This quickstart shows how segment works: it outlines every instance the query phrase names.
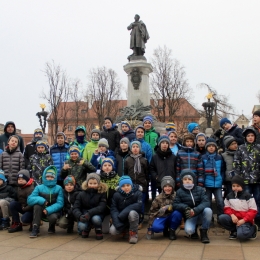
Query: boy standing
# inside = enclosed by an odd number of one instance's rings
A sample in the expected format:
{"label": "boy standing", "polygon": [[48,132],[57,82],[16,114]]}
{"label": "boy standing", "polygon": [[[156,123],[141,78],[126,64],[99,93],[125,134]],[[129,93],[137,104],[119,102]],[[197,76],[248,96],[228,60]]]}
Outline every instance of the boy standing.
{"label": "boy standing", "polygon": [[130,147],[129,148],[130,144],[129,139],[125,137],[120,140],[120,148],[118,150],[116,154],[117,168],[117,172],[120,177],[125,174],[124,171],[124,163],[126,159],[129,155]]}
{"label": "boy standing", "polygon": [[97,148],[98,148],[98,142],[100,139],[101,133],[99,129],[93,129],[91,132],[91,139],[89,143],[85,146],[83,154],[83,159],[88,160],[86,161],[91,161],[92,156]]}

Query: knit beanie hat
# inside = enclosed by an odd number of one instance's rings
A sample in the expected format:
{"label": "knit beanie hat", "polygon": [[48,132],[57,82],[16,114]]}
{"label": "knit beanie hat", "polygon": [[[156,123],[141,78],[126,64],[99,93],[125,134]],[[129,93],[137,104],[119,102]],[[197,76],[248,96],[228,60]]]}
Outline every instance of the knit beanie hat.
{"label": "knit beanie hat", "polygon": [[152,116],[148,116],[150,115],[146,116],[143,118],[143,124],[145,121],[149,121],[152,125],[153,124],[153,120],[154,121]]}
{"label": "knit beanie hat", "polygon": [[235,175],[231,180],[231,184],[237,184],[243,188],[245,184],[244,185],[244,181],[242,177],[238,175]]}
{"label": "knit beanie hat", "polygon": [[104,164],[104,163],[108,163],[111,164],[113,169],[114,169],[114,162],[111,158],[107,157],[103,159],[101,165],[102,168]]}
{"label": "knit beanie hat", "polygon": [[160,144],[164,141],[165,141],[169,144],[167,145],[170,145],[170,140],[168,136],[164,135],[160,137],[158,141],[158,146],[160,146]]}
{"label": "knit beanie hat", "polygon": [[237,142],[235,138],[232,136],[225,136],[223,142],[224,142],[225,148],[227,148],[228,149],[232,142],[236,141]]}
{"label": "knit beanie hat", "polygon": [[256,110],[253,114],[253,117],[255,115],[260,117],[260,110]]}
{"label": "knit beanie hat", "polygon": [[106,117],[105,116],[104,121],[107,120],[108,120],[112,123],[110,124],[113,124],[113,122],[111,118],[112,117]]}
{"label": "knit beanie hat", "polygon": [[4,172],[1,168],[0,171],[0,179],[4,181],[5,183],[7,180],[7,178],[6,180]]}
{"label": "knit beanie hat", "polygon": [[196,178],[196,177],[193,171],[189,169],[185,169],[181,171],[180,178],[181,180],[186,177],[190,179],[194,182],[194,181]]}
{"label": "knit beanie hat", "polygon": [[80,150],[78,146],[74,145],[72,145],[69,149],[69,154],[71,154],[73,152],[79,153],[78,154],[80,157]]}
{"label": "knit beanie hat", "polygon": [[126,137],[125,137],[120,140],[120,144],[123,142],[127,143],[129,148],[130,144],[130,142],[128,138]]}
{"label": "knit beanie hat", "polygon": [[161,181],[161,188],[163,189],[165,185],[170,185],[174,190],[175,184],[175,182],[171,176],[164,176]]}
{"label": "knit beanie hat", "polygon": [[186,140],[193,140],[194,143],[194,135],[192,134],[188,134],[190,133],[186,134],[183,136],[183,144],[185,145]]}
{"label": "knit beanie hat", "polygon": [[198,140],[198,137],[202,136],[206,139],[204,140],[207,140],[207,136],[203,133],[198,133],[196,136],[196,144]]}
{"label": "knit beanie hat", "polygon": [[107,148],[108,150],[109,146],[107,139],[103,138],[101,138],[98,142],[98,146],[103,146]]}
{"label": "knit beanie hat", "polygon": [[130,130],[131,128],[130,123],[127,121],[121,121],[121,126],[124,125],[126,125]]}
{"label": "knit beanie hat", "polygon": [[136,127],[135,130],[135,135],[137,130],[138,128],[139,130],[139,128],[143,130],[145,133],[145,128],[141,125],[140,125]]}
{"label": "knit beanie hat", "polygon": [[57,170],[55,166],[50,166],[46,168],[45,171],[45,177],[50,176],[54,177],[55,178],[57,174]]}
{"label": "knit beanie hat", "polygon": [[74,187],[76,185],[76,181],[74,177],[75,176],[69,175],[64,179],[64,183],[63,181],[65,187],[68,183],[71,183]]}
{"label": "knit beanie hat", "polygon": [[100,139],[101,135],[101,131],[100,130],[95,128],[96,129],[92,129],[91,134],[91,138],[93,133],[97,133],[99,136]]}
{"label": "knit beanie hat", "polygon": [[187,127],[189,133],[193,133],[192,132],[197,126],[199,129],[199,124],[194,122],[190,123],[189,123]]}
{"label": "knit beanie hat", "polygon": [[141,153],[141,151],[142,147],[140,142],[138,141],[132,141],[130,145],[130,151],[132,148],[133,144],[137,144],[139,147]]}
{"label": "knit beanie hat", "polygon": [[176,131],[176,127],[174,123],[173,122],[169,122],[167,123],[165,129],[166,127],[166,131]]}
{"label": "knit beanie hat", "polygon": [[216,140],[213,138],[208,138],[206,142],[205,148],[206,150],[209,145],[214,145],[216,147],[216,151],[218,148],[217,147]]}
{"label": "knit beanie hat", "polygon": [[47,142],[43,141],[44,140],[40,140],[36,142],[36,148],[40,146],[44,146],[45,149],[47,152],[48,148]]}
{"label": "knit beanie hat", "polygon": [[126,175],[122,176],[119,180],[119,187],[121,188],[124,184],[128,184],[132,186],[133,186],[133,183],[130,177]]}
{"label": "knit beanie hat", "polygon": [[28,170],[24,169],[22,170],[20,170],[17,175],[17,180],[19,178],[23,178],[27,183],[30,179],[30,172]]}
{"label": "knit beanie hat", "polygon": [[227,118],[223,118],[219,121],[221,122],[219,123],[221,128],[223,128],[223,126],[226,122],[227,123],[231,124],[231,121]]}
{"label": "knit beanie hat", "polygon": [[88,173],[86,180],[87,182],[87,184],[90,179],[94,179],[97,180],[97,183],[100,184],[100,176],[96,173],[90,173],[89,175]]}
{"label": "knit beanie hat", "polygon": [[34,130],[34,138],[36,134],[41,134],[41,137],[43,137],[43,133],[42,129],[38,128]]}
{"label": "knit beanie hat", "polygon": [[58,136],[63,136],[65,141],[66,139],[66,135],[62,132],[58,132],[56,135],[56,140]]}

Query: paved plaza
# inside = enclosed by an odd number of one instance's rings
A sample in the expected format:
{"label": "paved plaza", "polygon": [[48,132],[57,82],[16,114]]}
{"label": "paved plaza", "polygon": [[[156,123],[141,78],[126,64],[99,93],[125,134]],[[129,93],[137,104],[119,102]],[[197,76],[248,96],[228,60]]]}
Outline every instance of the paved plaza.
{"label": "paved plaza", "polygon": [[122,236],[112,237],[109,235],[104,235],[104,239],[100,241],[96,241],[94,231],[92,230],[89,238],[85,239],[81,238],[76,232],[73,234],[66,234],[65,230],[56,227],[56,234],[52,235],[47,234],[47,223],[43,224],[39,238],[34,239],[30,239],[29,236],[28,226],[24,227],[24,231],[10,234],[6,231],[0,231],[0,259],[8,260],[23,259],[52,260],[59,259],[59,260],[82,259],[105,259],[107,260],[118,259],[122,260],[127,259],[140,259],[145,260],[166,259],[177,259],[181,260],[186,259],[205,259],[211,260],[215,259],[254,260],[259,259],[260,251],[260,236],[256,240],[243,242],[236,240],[228,240],[228,232],[219,227],[212,227],[209,232],[210,244],[203,245],[199,240],[190,240],[186,238],[183,230],[178,230],[178,240],[172,241],[165,238],[160,234],[156,234],[153,240],[147,240],[145,236],[146,230],[145,226],[139,233],[139,242],[135,245],[130,245],[127,240],[122,238]]}

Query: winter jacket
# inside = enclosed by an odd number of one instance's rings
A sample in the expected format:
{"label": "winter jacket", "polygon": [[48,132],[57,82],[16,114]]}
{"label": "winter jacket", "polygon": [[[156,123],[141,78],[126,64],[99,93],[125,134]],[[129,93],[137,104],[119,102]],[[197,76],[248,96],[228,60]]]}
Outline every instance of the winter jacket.
{"label": "winter jacket", "polygon": [[113,224],[117,230],[123,227],[127,224],[129,223],[128,218],[129,213],[133,210],[140,214],[141,214],[142,206],[142,193],[139,189],[139,185],[134,185],[131,194],[126,195],[128,194],[122,193],[120,191],[120,187],[118,190],[114,195],[112,201],[111,209],[110,211]]}
{"label": "winter jacket", "polygon": [[115,126],[114,123],[110,129],[106,129],[104,125],[103,127],[103,131],[101,133],[101,138],[103,138],[107,139],[109,145],[109,149],[115,152],[120,146],[120,142],[121,136],[118,130],[115,129]]}
{"label": "winter jacket", "polygon": [[126,132],[122,132],[122,133],[121,137],[124,138],[124,137],[128,138],[130,142],[134,140],[136,138],[135,133],[132,129],[130,129]]}
{"label": "winter jacket", "polygon": [[260,183],[260,145],[259,145],[255,143],[252,144],[246,143],[244,144],[239,146],[237,151],[235,152],[233,165],[235,174],[237,174],[243,177],[244,179],[245,184],[247,184]]}
{"label": "winter jacket", "polygon": [[47,215],[50,215],[54,213],[59,212],[61,211],[64,205],[64,201],[63,192],[61,186],[57,185],[57,174],[54,179],[55,180],[47,180],[46,177],[46,171],[50,168],[55,168],[55,172],[56,170],[57,169],[53,166],[49,166],[44,170],[43,174],[42,179],[43,184],[36,186],[35,188],[27,200],[28,205],[31,206],[37,205],[44,206],[47,201],[48,203],[45,208],[46,212],[47,210]]}
{"label": "winter jacket", "polygon": [[260,145],[260,127],[258,125],[254,124],[255,125],[251,125],[254,127],[256,134],[256,143]]}
{"label": "winter jacket", "polygon": [[165,152],[163,152],[158,148],[152,158],[150,165],[150,173],[154,181],[156,181],[158,186],[160,187],[161,179],[165,176],[171,176],[175,181],[176,169],[176,157],[172,152],[170,148]]}
{"label": "winter jacket", "polygon": [[148,161],[150,164],[153,154],[153,149],[152,149],[150,144],[148,143],[143,139],[134,139],[140,142],[141,144],[141,149],[142,151],[145,155],[145,157]]}
{"label": "winter jacket", "polygon": [[95,141],[91,140],[85,147],[83,153],[83,159],[88,160],[86,161],[91,161],[92,157],[92,156],[97,148],[98,148],[98,141]]}
{"label": "winter jacket", "polygon": [[233,136],[236,140],[239,146],[240,145],[244,144],[244,138],[242,134],[242,129],[238,127],[239,126],[235,124],[227,131],[225,131],[224,135],[222,141],[223,139],[223,145],[222,143],[223,149],[225,149],[224,138],[226,136]]}
{"label": "winter jacket", "polygon": [[124,164],[124,163],[126,159],[129,155],[129,150],[126,152],[122,152],[121,148],[120,150],[119,148],[116,154],[117,170],[117,172],[120,177],[124,175],[125,175]]}
{"label": "winter jacket", "polygon": [[244,218],[245,222],[248,222],[254,224],[254,220],[257,214],[257,208],[255,200],[252,195],[248,193],[245,191],[237,192],[237,195],[233,190],[232,192],[228,194],[224,201],[225,206],[224,207],[224,214],[227,214],[231,216],[233,213],[239,220]]}
{"label": "winter jacket", "polygon": [[41,184],[42,182],[42,176],[43,172],[48,166],[53,165],[53,161],[51,155],[47,154],[45,153],[47,152],[41,153],[36,152],[29,158],[29,162],[30,162],[27,168],[30,172],[32,177],[37,184]]}
{"label": "winter jacket", "polygon": [[6,184],[8,183],[4,182],[0,187],[0,200],[3,199],[8,201],[9,202],[13,201],[13,200],[17,199],[17,195],[15,189],[11,186]]}
{"label": "winter jacket", "polygon": [[225,152],[221,154],[223,158],[223,166],[225,174],[225,176],[224,180],[227,181],[231,181],[232,175],[230,174],[233,170],[233,166],[234,156],[236,151],[226,150]]}
{"label": "winter jacket", "polygon": [[107,150],[107,152],[102,154],[101,153],[95,154],[92,155],[91,161],[90,161],[93,166],[94,166],[96,170],[94,171],[99,170],[101,170],[101,167],[102,159],[107,158],[111,158],[113,160],[114,164],[114,168],[115,172],[117,169],[117,165],[114,152],[111,150]]}
{"label": "winter jacket", "polygon": [[18,186],[17,195],[18,201],[21,205],[23,209],[24,212],[28,211],[32,211],[33,209],[32,207],[28,206],[27,201],[28,198],[31,193],[33,192],[34,188],[34,181],[31,177],[30,179],[26,184],[22,186]]}
{"label": "winter jacket", "polygon": [[75,179],[77,184],[81,185],[83,181],[87,180],[86,179],[87,173],[95,172],[96,170],[94,166],[92,164],[85,160],[81,158],[79,158],[75,161],[74,161],[70,159],[66,161],[65,160],[65,164],[69,164],[71,168],[70,168],[66,170],[62,168],[61,172],[61,176],[64,180],[68,175],[70,175],[74,176]]}
{"label": "winter jacket", "polygon": [[79,193],[74,204],[73,209],[73,214],[78,221],[81,215],[85,215],[87,212],[92,218],[94,215],[98,215],[102,217],[104,216],[106,208],[106,195],[107,187],[104,183],[100,182],[98,189],[88,188],[87,186],[87,182],[85,181],[82,185],[82,187],[83,191]]}
{"label": "winter jacket", "polygon": [[125,163],[125,167],[124,165],[125,171],[125,175],[129,175],[132,180],[134,184],[138,184],[139,185],[143,188],[143,192],[146,192],[148,187],[149,172],[149,168],[148,164],[147,159],[143,157],[143,156],[139,158],[141,166],[141,172],[139,173],[134,172],[135,159],[130,156],[126,158]]}
{"label": "winter jacket", "polygon": [[183,146],[179,151],[177,156],[176,173],[176,185],[179,186],[180,184],[180,175],[182,170],[186,169],[190,169],[194,172],[196,176],[195,185],[199,184],[197,185],[203,186],[204,184],[204,177],[203,166],[201,157],[200,153],[194,150],[194,148],[185,147]]}
{"label": "winter jacket", "polygon": [[[24,142],[22,137],[16,134],[16,126],[15,126],[14,122],[10,121],[6,122],[6,123],[4,127],[4,134],[0,135],[0,149],[2,149],[4,151],[6,147],[9,144],[7,144],[9,137],[13,135],[17,135],[19,138],[19,148],[21,153],[25,152],[24,151]],[[11,134],[7,133],[6,130],[6,129],[9,124],[10,124],[14,125],[14,132]]]}
{"label": "winter jacket", "polygon": [[25,146],[24,154],[25,166],[26,170],[30,162],[29,161],[30,156],[31,156],[35,153],[36,149],[36,142],[38,142],[33,139],[32,141]]}
{"label": "winter jacket", "polygon": [[210,207],[210,202],[205,192],[205,189],[199,186],[194,186],[192,190],[185,189],[182,185],[181,188],[177,190],[175,199],[173,205],[173,209],[178,211],[182,213],[185,218],[185,209],[188,207],[194,210],[195,215],[202,213],[205,208]]}
{"label": "winter jacket", "polygon": [[196,146],[196,151],[200,153],[202,155],[203,155],[208,151],[204,148],[206,147],[200,147]]}
{"label": "winter jacket", "polygon": [[73,207],[76,200],[77,196],[81,191],[80,185],[76,184],[73,191],[71,192],[67,192],[64,188],[63,192],[64,198],[64,204],[63,211],[64,215],[69,215],[73,214]]}
{"label": "winter jacket", "polygon": [[4,151],[0,156],[0,169],[2,169],[5,173],[5,177],[7,178],[8,182],[8,184],[13,186],[17,186],[17,174],[20,170],[24,169],[24,159],[23,155],[20,151],[19,145],[16,150],[12,150],[11,152],[7,146],[5,153]]}
{"label": "winter jacket", "polygon": [[204,171],[204,186],[207,188],[222,188],[222,184],[224,179],[224,174],[223,161],[222,156],[216,153],[215,154],[214,159],[215,163],[215,167],[213,168],[208,168],[207,166],[207,162],[211,159],[209,158],[210,154],[208,152],[202,156],[203,167]]}
{"label": "winter jacket", "polygon": [[158,132],[156,132],[154,127],[153,127],[149,130],[145,130],[145,134],[144,139],[148,144],[150,144],[151,147],[153,151],[157,144],[157,140],[159,139],[160,135]]}
{"label": "winter jacket", "polygon": [[163,191],[154,199],[150,208],[149,214],[148,227],[152,225],[154,220],[158,217],[167,217],[172,212],[167,211],[162,215],[161,216],[159,210],[163,207],[167,205],[172,205],[174,201],[176,195],[175,192],[171,194],[166,195]]}
{"label": "winter jacket", "polygon": [[64,163],[66,160],[66,156],[69,148],[69,144],[67,143],[66,143],[62,146],[57,145],[59,144],[54,144],[50,149],[50,154],[53,160],[53,164],[57,169],[58,176],[57,179],[59,181],[63,180],[62,179],[60,173],[64,164]]}

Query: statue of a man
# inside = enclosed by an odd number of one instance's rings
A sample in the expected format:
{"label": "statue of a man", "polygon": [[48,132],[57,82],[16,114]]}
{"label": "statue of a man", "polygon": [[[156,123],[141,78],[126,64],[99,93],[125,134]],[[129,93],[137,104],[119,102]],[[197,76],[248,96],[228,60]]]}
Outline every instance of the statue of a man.
{"label": "statue of a man", "polygon": [[135,21],[128,26],[127,28],[128,30],[132,30],[130,34],[131,35],[130,44],[130,49],[134,50],[133,51],[133,54],[130,56],[143,56],[145,52],[145,44],[149,38],[150,38],[145,24],[140,20],[140,17],[137,13],[134,18]]}

